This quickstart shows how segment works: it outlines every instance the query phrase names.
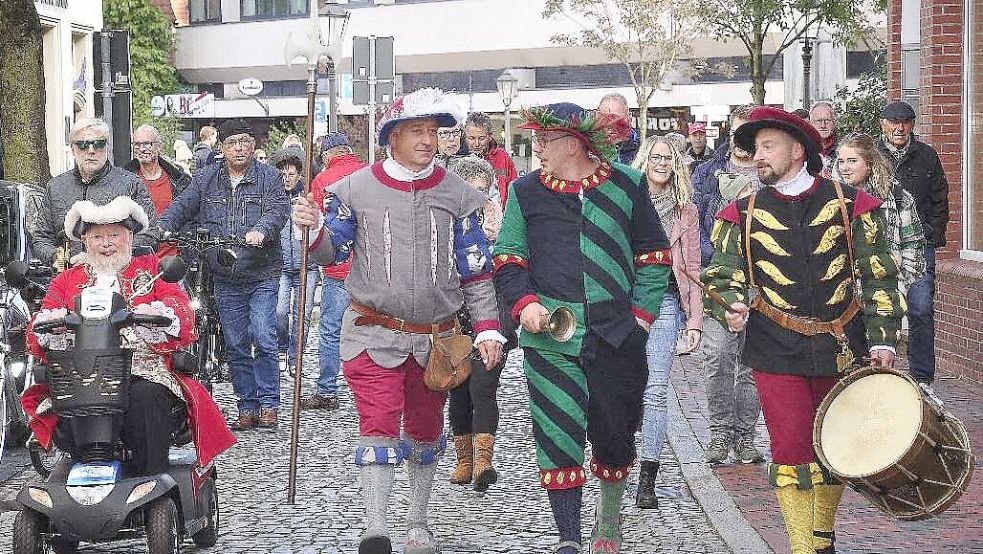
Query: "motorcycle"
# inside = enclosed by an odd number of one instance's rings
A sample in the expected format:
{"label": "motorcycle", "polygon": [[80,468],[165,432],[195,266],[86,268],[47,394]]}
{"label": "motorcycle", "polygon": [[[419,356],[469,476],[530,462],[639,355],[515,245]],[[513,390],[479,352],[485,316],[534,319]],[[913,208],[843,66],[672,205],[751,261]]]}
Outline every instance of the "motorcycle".
{"label": "motorcycle", "polygon": [[[134,313],[120,294],[92,287],[81,292],[74,310],[62,318],[38,323],[33,327],[38,334],[64,328],[74,332],[74,348],[62,351],[49,350],[44,377],[50,388],[51,409],[60,416],[58,432],[65,433],[73,445],[72,456],[61,461],[45,481],[26,484],[16,497],[14,508],[19,510],[13,525],[13,554],[32,554],[52,550],[57,553],[75,552],[80,541],[97,542],[145,537],[150,554],[177,554],[186,535],[199,547],[210,547],[216,544],[219,526],[219,511],[216,468],[211,464],[200,468],[195,449],[180,448],[192,442],[188,427],[173,435],[167,471],[157,475],[124,477],[122,463],[128,455],[120,440],[120,421],[127,407],[132,351],[126,348],[120,335],[122,328],[138,325],[165,327],[172,323],[168,317]],[[161,272],[152,278],[177,283],[187,269],[179,258],[167,258],[161,262]],[[197,362],[189,355],[174,356],[175,369],[192,374]]]}

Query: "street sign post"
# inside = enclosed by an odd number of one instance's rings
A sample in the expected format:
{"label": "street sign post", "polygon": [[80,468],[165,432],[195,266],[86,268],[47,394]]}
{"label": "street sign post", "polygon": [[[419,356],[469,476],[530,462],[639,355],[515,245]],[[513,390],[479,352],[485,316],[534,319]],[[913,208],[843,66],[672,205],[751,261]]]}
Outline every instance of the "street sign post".
{"label": "street sign post", "polygon": [[376,146],[375,125],[377,104],[388,104],[393,101],[395,94],[394,80],[395,76],[394,37],[377,37],[373,35],[368,37],[354,37],[353,52],[353,105],[368,105],[369,164],[374,163]]}

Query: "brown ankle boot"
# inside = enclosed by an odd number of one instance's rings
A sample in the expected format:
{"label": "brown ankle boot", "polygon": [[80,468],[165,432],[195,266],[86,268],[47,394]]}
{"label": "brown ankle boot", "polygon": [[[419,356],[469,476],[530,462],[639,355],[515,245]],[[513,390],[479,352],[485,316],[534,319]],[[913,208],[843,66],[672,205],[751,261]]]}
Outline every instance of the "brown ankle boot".
{"label": "brown ankle boot", "polygon": [[234,431],[245,431],[253,429],[257,426],[259,419],[259,414],[255,412],[245,411],[240,411],[237,419],[229,424],[230,429]]}
{"label": "brown ankle boot", "polygon": [[495,435],[491,434],[482,433],[474,435],[474,489],[479,492],[484,492],[493,484],[497,481],[497,473],[492,464],[492,460],[494,449]]}
{"label": "brown ankle boot", "polygon": [[457,456],[457,463],[455,468],[450,477],[450,481],[455,484],[463,485],[471,482],[472,476],[474,456],[472,438],[470,433],[465,435],[454,435],[453,439]]}

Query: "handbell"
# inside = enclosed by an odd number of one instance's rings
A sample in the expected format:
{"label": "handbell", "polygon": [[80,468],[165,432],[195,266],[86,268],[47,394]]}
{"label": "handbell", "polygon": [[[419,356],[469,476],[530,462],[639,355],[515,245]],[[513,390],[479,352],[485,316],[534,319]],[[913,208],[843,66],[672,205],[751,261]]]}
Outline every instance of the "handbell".
{"label": "handbell", "polygon": [[569,307],[561,306],[555,309],[544,316],[544,325],[545,329],[555,341],[562,343],[569,341],[575,335],[577,324],[576,317],[573,311]]}

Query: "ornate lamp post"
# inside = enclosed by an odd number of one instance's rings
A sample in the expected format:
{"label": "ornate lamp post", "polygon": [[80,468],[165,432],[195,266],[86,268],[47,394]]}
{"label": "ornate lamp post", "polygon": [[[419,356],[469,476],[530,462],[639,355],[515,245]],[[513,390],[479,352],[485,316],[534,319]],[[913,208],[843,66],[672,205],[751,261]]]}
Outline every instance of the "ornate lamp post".
{"label": "ornate lamp post", "polygon": [[505,109],[505,150],[510,156],[512,155],[511,146],[512,133],[511,132],[511,115],[510,106],[517,95],[518,91],[518,81],[507,69],[503,74],[496,79],[496,85]]}
{"label": "ornate lamp post", "polygon": [[344,38],[349,20],[349,12],[335,2],[330,2],[325,13],[328,22],[327,67],[329,87],[329,105],[328,132],[338,132],[337,107],[338,89],[336,75],[336,61],[342,58],[343,52]]}
{"label": "ornate lamp post", "polygon": [[811,105],[811,64],[813,56],[813,48],[817,38],[811,35],[812,31],[811,27],[807,27],[802,37],[803,43],[802,50],[803,72],[803,108],[810,111]]}

